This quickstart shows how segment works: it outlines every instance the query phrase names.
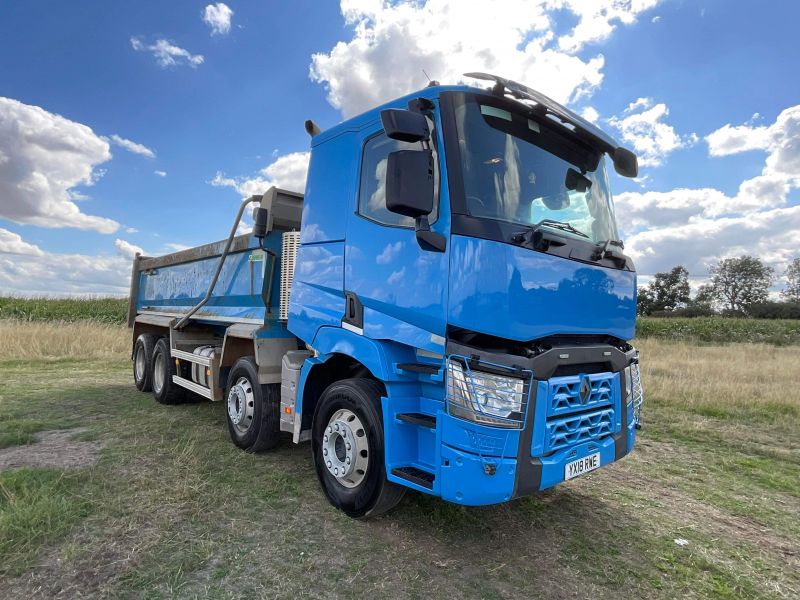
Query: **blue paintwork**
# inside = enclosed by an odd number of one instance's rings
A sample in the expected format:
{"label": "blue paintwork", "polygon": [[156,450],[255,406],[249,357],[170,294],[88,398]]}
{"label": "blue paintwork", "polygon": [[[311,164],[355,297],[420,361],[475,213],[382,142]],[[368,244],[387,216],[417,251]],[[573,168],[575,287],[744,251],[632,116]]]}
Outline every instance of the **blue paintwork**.
{"label": "blue paintwork", "polygon": [[[277,253],[278,259],[273,277],[271,298],[272,314],[268,316],[261,294],[264,277],[269,268],[269,258],[259,248],[256,240],[252,239],[248,249],[229,254],[223,266],[212,296],[203,308],[194,316],[198,319],[206,319],[213,322],[221,317],[228,321],[267,322],[276,318],[279,301],[280,271],[280,234],[273,234],[266,237],[265,246]],[[205,295],[220,257],[214,257],[160,268],[152,272],[141,272],[136,306],[138,311],[184,314],[199,302]],[[224,244],[220,241],[218,245],[220,253]]]}
{"label": "blue paintwork", "polygon": [[[477,424],[449,415],[445,400],[444,351],[448,324],[512,340],[525,341],[556,334],[606,334],[629,340],[634,334],[636,299],[635,274],[577,262],[494,241],[450,235],[450,192],[438,110],[435,125],[440,177],[438,217],[431,228],[448,239],[445,253],[422,251],[412,229],[379,225],[356,214],[362,145],[380,129],[379,112],[386,107],[405,108],[411,98],[425,97],[437,104],[442,91],[483,91],[465,86],[439,86],[426,89],[378,107],[314,137],[302,219],[301,240],[289,310],[288,330],[317,352],[301,368],[296,418],[313,409],[314,398],[304,399],[310,372],[335,356],[344,354],[360,362],[387,387],[382,402],[387,477],[390,481],[461,504],[478,505],[508,501],[516,494],[517,460],[541,460],[541,490],[563,482],[565,463],[599,451],[603,466],[615,460],[614,433],[625,435],[629,452],[635,443],[632,408],[622,403],[619,373],[589,375],[594,392],[587,403],[578,405],[577,393],[582,376],[560,377],[534,383],[537,389],[526,418],[533,421],[530,448],[521,448],[522,431]],[[263,274],[249,262],[256,242],[248,250],[229,256],[214,296],[200,317],[222,329],[229,320],[264,320],[265,310],[260,294]],[[203,297],[216,264],[215,258],[162,269],[154,274],[142,274],[137,309],[184,313]],[[345,290],[356,292],[364,307],[363,331],[342,329]],[[413,466],[436,476],[431,490],[392,475],[392,468]],[[569,430],[575,412],[606,411],[607,423]],[[412,424],[397,418],[401,413],[421,413],[436,417],[435,428]],[[268,316],[261,336],[286,337],[286,327]],[[419,362],[440,367],[437,373],[414,373],[400,366]],[[266,244],[280,253],[280,235],[269,235]],[[278,307],[279,269],[273,284],[273,307]],[[628,411],[628,431],[621,432],[622,410]]]}
{"label": "blue paintwork", "polygon": [[311,344],[320,328],[328,326],[339,328],[344,311],[344,295],[343,291],[344,273],[344,242],[325,242],[314,244],[304,244],[299,248],[290,301],[288,328],[295,336]]}
{"label": "blue paintwork", "polygon": [[[373,339],[385,339],[435,352],[442,352],[447,322],[446,308],[447,304],[449,260],[449,247],[444,253],[421,250],[413,228],[385,226],[356,214],[357,194],[352,194],[346,248],[345,288],[357,294],[365,307],[364,322],[364,334]],[[439,161],[441,187],[437,219],[431,226],[432,230],[447,237],[450,227],[450,206],[444,159]],[[370,138],[383,130],[375,112],[372,120],[367,119],[357,135],[359,148]],[[437,147],[441,150],[444,144],[437,110],[437,120],[433,134],[438,137]],[[405,102],[393,102],[392,106],[405,107]]]}
{"label": "blue paintwork", "polygon": [[507,339],[525,341],[556,334],[607,334],[630,340],[635,334],[636,303],[635,294],[635,275],[630,272],[600,267],[546,254],[509,244],[454,235],[451,239],[451,256],[449,324]]}

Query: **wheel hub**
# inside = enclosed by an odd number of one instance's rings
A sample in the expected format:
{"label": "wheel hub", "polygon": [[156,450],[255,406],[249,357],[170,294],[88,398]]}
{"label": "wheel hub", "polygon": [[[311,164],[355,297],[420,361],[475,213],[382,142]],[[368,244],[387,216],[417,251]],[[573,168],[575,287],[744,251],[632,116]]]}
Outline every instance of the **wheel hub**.
{"label": "wheel hub", "polygon": [[365,477],[369,461],[369,451],[367,437],[362,422],[351,410],[342,409],[335,412],[331,417],[323,435],[322,446],[322,457],[326,468],[343,486],[351,488],[357,486]]}
{"label": "wheel hub", "polygon": [[227,399],[228,414],[231,422],[236,430],[243,433],[249,429],[253,421],[254,409],[254,398],[252,386],[246,378],[240,377],[230,390]]}

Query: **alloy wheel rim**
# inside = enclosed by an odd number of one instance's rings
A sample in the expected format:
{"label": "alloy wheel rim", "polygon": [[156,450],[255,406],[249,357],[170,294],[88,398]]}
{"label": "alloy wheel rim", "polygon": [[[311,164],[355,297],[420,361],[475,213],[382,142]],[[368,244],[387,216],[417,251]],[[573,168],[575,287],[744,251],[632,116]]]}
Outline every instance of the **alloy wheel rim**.
{"label": "alloy wheel rim", "polygon": [[229,418],[236,431],[240,433],[246,433],[253,423],[255,399],[253,392],[252,385],[248,379],[241,376],[231,388],[228,394],[227,405]]}
{"label": "alloy wheel rim", "polygon": [[353,488],[359,485],[365,478],[369,465],[370,456],[368,438],[363,424],[358,416],[353,412],[347,409],[339,409],[333,413],[325,429],[321,446],[322,459],[327,470],[344,487]]}

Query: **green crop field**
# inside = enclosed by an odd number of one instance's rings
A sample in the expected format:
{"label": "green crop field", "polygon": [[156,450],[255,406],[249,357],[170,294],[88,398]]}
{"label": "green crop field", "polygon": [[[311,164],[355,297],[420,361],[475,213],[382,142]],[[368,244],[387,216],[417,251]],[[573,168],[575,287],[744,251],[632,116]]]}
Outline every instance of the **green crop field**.
{"label": "green crop field", "polygon": [[38,298],[28,298],[4,297],[0,296],[0,319],[16,319],[26,321],[59,321],[72,322],[80,320],[90,320],[108,323],[123,323],[127,317],[128,302],[127,298],[69,298],[59,299],[42,297]]}
{"label": "green crop field", "polygon": [[[674,318],[640,317],[637,323],[637,338],[653,338],[715,344],[737,342],[767,343],[777,345],[800,344],[800,320],[785,320],[749,319],[718,317]],[[128,303],[127,298],[88,298],[68,299],[0,297],[0,318],[39,322],[48,321],[77,322],[83,320],[99,321],[105,323],[124,323],[127,317]]]}
{"label": "green crop field", "polygon": [[246,455],[228,441],[222,404],[205,402],[166,407],[134,388],[130,371],[128,329],[99,322],[28,322],[0,319],[0,338],[18,340],[0,358],[0,598],[61,597],[253,597],[678,598],[797,598],[800,594],[800,392],[795,384],[800,347],[757,344],[701,345],[655,339],[640,339],[646,399],[643,428],[635,451],[621,462],[535,496],[492,507],[463,508],[410,492],[397,510],[375,521],[354,522],[332,508],[319,491],[307,445],[286,444],[272,453]]}

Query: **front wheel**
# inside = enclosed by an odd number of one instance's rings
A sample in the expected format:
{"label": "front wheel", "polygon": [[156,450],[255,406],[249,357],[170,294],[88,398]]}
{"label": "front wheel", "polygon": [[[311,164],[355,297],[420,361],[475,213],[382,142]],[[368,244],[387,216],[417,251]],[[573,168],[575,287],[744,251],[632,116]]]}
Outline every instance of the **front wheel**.
{"label": "front wheel", "polygon": [[335,382],[325,390],[316,407],[312,429],[312,449],[316,471],[324,492],[331,503],[353,518],[366,518],[381,515],[397,505],[405,493],[405,488],[387,481],[384,457],[384,442],[380,385],[372,379],[358,378]]}

